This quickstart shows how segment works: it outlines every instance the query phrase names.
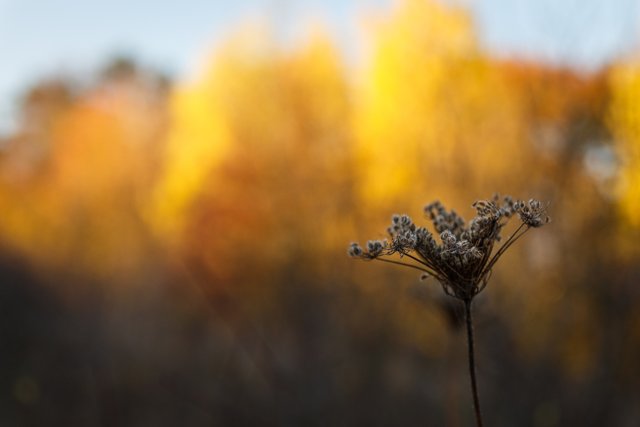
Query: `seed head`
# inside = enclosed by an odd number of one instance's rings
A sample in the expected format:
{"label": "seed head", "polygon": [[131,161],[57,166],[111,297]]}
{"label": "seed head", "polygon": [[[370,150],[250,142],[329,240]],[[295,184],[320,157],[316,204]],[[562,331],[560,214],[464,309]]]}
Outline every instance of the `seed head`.
{"label": "seed head", "polygon": [[[549,218],[546,214],[546,206],[537,200],[531,199],[526,203],[522,201],[514,201],[509,195],[501,199],[497,194],[491,200],[478,200],[472,204],[476,211],[476,216],[467,222],[453,210],[449,211],[437,200],[429,204],[424,208],[425,215],[432,223],[435,230],[439,235],[441,243],[437,242],[432,233],[423,227],[417,227],[408,215],[392,215],[390,227],[386,228],[391,240],[372,240],[367,243],[366,251],[356,243],[352,243],[347,251],[350,256],[364,259],[389,261],[422,271],[421,280],[433,276],[440,282],[446,294],[465,301],[469,301],[484,289],[495,263],[511,245],[531,228],[537,228],[549,222]],[[496,243],[501,241],[501,231],[508,221],[516,212],[522,224],[510,235],[502,245],[494,250]],[[389,259],[394,255],[399,256],[403,261]]]}
{"label": "seed head", "polygon": [[550,218],[546,214],[546,207],[539,201],[535,199],[530,199],[527,203],[520,201],[515,203],[515,209],[523,223],[527,224],[528,226],[536,228],[541,226],[550,222]]}
{"label": "seed head", "polygon": [[348,255],[352,257],[360,257],[362,256],[364,252],[363,250],[358,243],[352,242],[348,249]]}

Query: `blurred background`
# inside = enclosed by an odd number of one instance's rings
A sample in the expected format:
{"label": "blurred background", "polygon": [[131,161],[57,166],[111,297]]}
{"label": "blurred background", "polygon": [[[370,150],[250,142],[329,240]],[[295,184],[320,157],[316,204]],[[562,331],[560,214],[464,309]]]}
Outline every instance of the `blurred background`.
{"label": "blurred background", "polygon": [[432,281],[421,282],[415,272],[347,258],[348,243],[382,237],[392,213],[406,213],[422,224],[422,206],[437,198],[470,219],[472,202],[499,193],[548,201],[552,224],[528,234],[497,263],[490,285],[475,301],[478,377],[485,422],[492,426],[637,426],[640,421],[640,161],[640,4],[634,0],[302,1],[273,0],[164,2],[0,0],[0,193],[0,424],[10,426],[468,426],[473,424],[461,308]]}

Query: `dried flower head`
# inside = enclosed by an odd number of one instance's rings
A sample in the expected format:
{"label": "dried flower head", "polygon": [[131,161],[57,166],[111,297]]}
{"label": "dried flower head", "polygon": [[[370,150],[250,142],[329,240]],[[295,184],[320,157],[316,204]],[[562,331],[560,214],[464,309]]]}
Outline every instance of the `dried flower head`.
{"label": "dried flower head", "polygon": [[[408,215],[393,215],[391,224],[387,230],[391,240],[382,240],[369,241],[365,250],[356,243],[352,243],[348,251],[350,256],[367,260],[378,260],[401,265],[422,271],[422,279],[433,276],[438,280],[447,295],[469,302],[485,288],[495,264],[508,248],[530,229],[539,227],[549,222],[549,218],[546,214],[546,205],[537,200],[532,199],[527,202],[515,201],[509,196],[501,198],[497,195],[489,200],[480,200],[473,203],[477,215],[467,222],[453,210],[449,211],[438,201],[428,204],[424,209],[426,217],[432,222],[438,238],[424,227],[417,227]],[[501,241],[501,230],[516,213],[522,223],[496,250],[496,244]]]}

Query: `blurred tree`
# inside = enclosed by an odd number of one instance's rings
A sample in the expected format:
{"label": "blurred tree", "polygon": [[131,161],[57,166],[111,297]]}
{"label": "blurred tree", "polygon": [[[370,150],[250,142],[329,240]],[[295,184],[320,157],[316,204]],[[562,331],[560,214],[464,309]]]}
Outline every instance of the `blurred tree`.
{"label": "blurred tree", "polygon": [[[340,61],[332,45],[322,35],[314,36],[306,46],[289,53],[264,44],[265,36],[245,35],[229,43],[217,56],[208,76],[203,77],[201,85],[208,89],[193,91],[192,102],[208,107],[210,132],[200,133],[200,139],[179,141],[179,134],[169,145],[178,150],[169,161],[168,177],[179,172],[181,159],[191,159],[191,173],[201,182],[175,197],[183,197],[178,203],[187,207],[185,197],[192,197],[193,203],[186,213],[189,225],[186,230],[187,251],[223,282],[266,283],[272,275],[302,262],[308,273],[315,268],[327,268],[320,255],[343,245],[342,238],[350,202],[349,181],[349,109],[346,84]],[[177,121],[177,128],[193,126]],[[161,200],[171,200],[171,193],[167,193]],[[190,185],[188,180],[175,178],[185,185]]]}
{"label": "blurred tree", "polygon": [[[607,149],[613,132],[619,157],[625,161],[619,201],[628,223],[637,226],[638,121],[636,111],[640,82],[635,63],[623,63],[591,76],[534,63],[496,60],[481,50],[468,12],[434,0],[406,0],[395,6],[389,18],[372,27],[372,55],[358,73],[348,74],[335,46],[320,32],[288,50],[276,46],[268,32],[248,31],[222,45],[198,78],[171,88],[168,80],[126,58],[115,58],[90,85],[61,79],[42,82],[24,96],[21,128],[0,151],[0,248],[21,253],[32,265],[79,273],[82,279],[68,280],[68,275],[47,274],[46,283],[94,286],[138,283],[149,285],[105,304],[99,313],[96,300],[71,315],[56,301],[53,313],[38,317],[50,296],[37,297],[41,283],[13,271],[13,259],[3,260],[10,286],[5,288],[11,316],[28,326],[16,333],[10,321],[3,335],[14,342],[11,369],[31,370],[42,352],[52,359],[41,370],[62,366],[50,353],[62,354],[82,393],[72,401],[41,383],[42,402],[51,402],[51,390],[71,407],[105,402],[106,424],[146,423],[175,425],[188,412],[204,424],[259,424],[268,418],[275,425],[413,425],[418,420],[441,426],[445,405],[451,420],[465,421],[465,403],[452,385],[462,382],[454,332],[460,317],[452,304],[435,304],[430,283],[387,267],[362,268],[344,256],[348,241],[381,228],[380,220],[393,208],[419,214],[420,205],[436,197],[453,206],[500,191],[550,200],[551,225],[510,253],[481,303],[479,359],[488,409],[498,425],[516,425],[527,419],[538,425],[620,425],[636,411],[639,343],[637,304],[638,255],[636,234],[620,231],[614,209],[617,203],[593,172],[592,148]],[[37,376],[10,373],[5,385],[13,387],[17,378],[57,379],[58,371]],[[76,369],[89,345],[95,363],[85,374]],[[38,414],[69,409],[51,403]],[[32,281],[33,291],[24,297],[21,286]],[[61,315],[53,334],[45,328]],[[35,316],[19,304],[35,306]],[[28,340],[43,343],[28,350]]]}
{"label": "blurred tree", "polygon": [[[140,211],[156,173],[158,144],[164,125],[164,90],[161,80],[137,70],[131,65],[126,73],[112,71],[124,68],[119,63],[108,68],[101,79],[86,89],[76,89],[73,95],[68,85],[57,83],[37,87],[25,97],[22,119],[23,126],[4,154],[3,180],[0,186],[0,202],[6,218],[0,225],[4,238],[22,252],[46,265],[76,272],[84,271],[107,276],[115,274],[132,274],[143,261],[147,238],[141,222]],[[15,167],[22,167],[23,173],[16,174]]]}
{"label": "blurred tree", "polygon": [[21,102],[20,130],[8,140],[4,151],[2,172],[3,178],[19,186],[21,181],[33,178],[41,172],[50,152],[51,140],[51,134],[58,120],[64,112],[76,100],[72,81],[63,79],[50,79],[37,84],[23,95]]}
{"label": "blurred tree", "polygon": [[[482,55],[476,43],[476,36],[467,12],[436,1],[424,0],[410,0],[401,3],[384,23],[375,28],[373,54],[363,77],[364,84],[359,93],[356,116],[356,128],[362,173],[360,190],[366,201],[385,204],[413,195],[419,195],[421,202],[446,194],[454,201],[487,195],[497,190],[508,191],[514,187],[498,178],[522,169],[526,163],[526,148],[521,107],[493,64]],[[509,158],[499,154],[509,151]]]}
{"label": "blurred tree", "polygon": [[640,66],[637,60],[628,60],[615,65],[610,72],[610,81],[612,96],[611,105],[609,113],[612,130],[616,138],[618,156],[621,162],[621,167],[618,185],[621,211],[628,222],[635,227],[640,226]]}

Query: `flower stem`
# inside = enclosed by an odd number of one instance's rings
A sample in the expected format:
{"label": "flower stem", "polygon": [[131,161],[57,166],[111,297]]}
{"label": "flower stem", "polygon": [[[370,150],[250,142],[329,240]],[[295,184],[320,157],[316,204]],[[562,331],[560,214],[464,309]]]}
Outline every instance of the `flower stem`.
{"label": "flower stem", "polygon": [[473,327],[471,311],[471,300],[467,300],[464,302],[465,306],[465,311],[467,334],[468,351],[469,369],[475,414],[477,427],[483,427],[477,387],[475,368],[474,347]]}

